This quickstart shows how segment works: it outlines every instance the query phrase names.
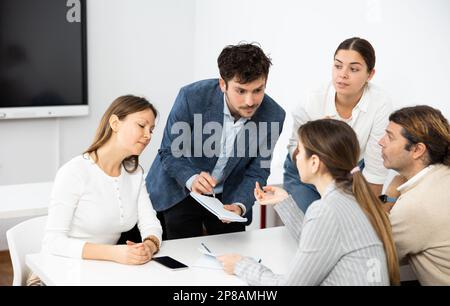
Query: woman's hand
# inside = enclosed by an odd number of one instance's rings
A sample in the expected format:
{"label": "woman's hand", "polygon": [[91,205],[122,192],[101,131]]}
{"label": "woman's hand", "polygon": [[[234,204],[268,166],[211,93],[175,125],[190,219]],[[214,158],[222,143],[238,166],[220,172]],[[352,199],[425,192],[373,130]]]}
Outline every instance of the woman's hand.
{"label": "woman's hand", "polygon": [[218,256],[216,257],[222,264],[225,272],[229,274],[234,274],[235,267],[238,261],[239,262],[242,258],[242,256],[237,254],[228,254],[226,255]]}
{"label": "woman's hand", "polygon": [[120,245],[114,246],[114,261],[119,263],[131,265],[138,265],[143,264],[151,260],[153,253],[142,243],[135,243],[128,240],[126,245]]}
{"label": "woman's hand", "polygon": [[390,197],[397,198],[400,196],[400,192],[396,189],[407,181],[407,179],[400,175],[396,175],[392,180],[386,190],[386,194]]}
{"label": "woman's hand", "polygon": [[[398,198],[400,196],[400,192],[396,189],[407,181],[407,179],[400,175],[396,175],[391,182],[387,188],[385,194],[390,197],[394,198]],[[384,203],[383,207],[386,212],[389,213],[395,204],[396,203],[389,203]]]}
{"label": "woman's hand", "polygon": [[[149,253],[150,255],[150,259],[152,258],[154,254],[158,251],[158,246],[151,240],[147,240],[143,241],[143,244],[146,249]],[[128,241],[127,242],[128,244]]]}
{"label": "woman's hand", "polygon": [[278,203],[288,198],[290,196],[289,195],[283,188],[271,186],[265,186],[262,190],[258,182],[256,182],[254,193],[254,195],[259,204],[264,205],[273,205]]}

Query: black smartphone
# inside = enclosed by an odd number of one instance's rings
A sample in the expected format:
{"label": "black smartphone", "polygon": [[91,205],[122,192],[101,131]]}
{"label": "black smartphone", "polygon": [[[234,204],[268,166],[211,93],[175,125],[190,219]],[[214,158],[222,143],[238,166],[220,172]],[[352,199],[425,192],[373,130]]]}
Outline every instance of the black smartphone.
{"label": "black smartphone", "polygon": [[175,270],[184,269],[188,268],[188,266],[176,260],[171,257],[167,256],[163,256],[159,257],[154,257],[153,260],[163,265],[168,268]]}

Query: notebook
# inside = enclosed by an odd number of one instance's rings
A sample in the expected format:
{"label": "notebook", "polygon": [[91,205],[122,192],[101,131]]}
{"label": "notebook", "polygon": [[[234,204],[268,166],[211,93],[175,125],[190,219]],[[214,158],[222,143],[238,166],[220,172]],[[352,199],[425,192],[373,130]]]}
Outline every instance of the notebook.
{"label": "notebook", "polygon": [[209,255],[203,254],[202,254],[192,266],[193,267],[210,269],[219,270],[223,270],[223,265],[214,257]]}
{"label": "notebook", "polygon": [[234,213],[223,208],[223,203],[219,200],[213,197],[206,196],[191,192],[190,195],[198,202],[213,214],[217,216],[219,219],[231,222],[246,222],[248,218],[244,218]]}

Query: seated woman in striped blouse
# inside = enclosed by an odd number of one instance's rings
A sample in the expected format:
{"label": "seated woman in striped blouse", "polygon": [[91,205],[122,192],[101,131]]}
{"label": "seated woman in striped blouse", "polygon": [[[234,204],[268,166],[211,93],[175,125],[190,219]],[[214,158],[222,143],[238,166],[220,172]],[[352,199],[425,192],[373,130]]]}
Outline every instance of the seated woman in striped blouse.
{"label": "seated woman in striped blouse", "polygon": [[[103,116],[92,144],[85,153],[74,158],[61,167],[57,173],[52,191],[46,230],[43,242],[43,251],[55,255],[75,258],[105,260],[134,265],[143,264],[150,261],[161,245],[162,228],[149,199],[138,158],[150,141],[158,111],[146,99],[129,95],[117,98],[110,106]],[[143,241],[138,243],[129,241],[122,245],[116,245],[122,232],[130,230],[137,224]]]}
{"label": "seated woman in striped blouse", "polygon": [[267,186],[261,190],[257,182],[254,195],[261,205],[273,205],[288,229],[298,243],[298,249],[286,275],[275,274],[268,268],[250,258],[232,254],[219,257],[227,273],[235,274],[252,285],[386,285],[399,283],[399,270],[396,251],[392,238],[389,220],[378,199],[374,194],[358,168],[359,146],[355,132],[345,122],[329,119],[324,119],[308,122],[300,127],[298,131],[299,142],[295,155],[295,162],[303,180],[316,186],[322,198],[314,202],[304,215],[289,194],[282,188]]}

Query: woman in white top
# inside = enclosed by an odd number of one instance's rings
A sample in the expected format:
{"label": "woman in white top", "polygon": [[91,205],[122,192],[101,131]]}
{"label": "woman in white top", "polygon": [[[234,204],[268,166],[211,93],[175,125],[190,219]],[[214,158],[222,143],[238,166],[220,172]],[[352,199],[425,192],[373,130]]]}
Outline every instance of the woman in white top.
{"label": "woman in white top", "polygon": [[289,141],[288,150],[289,152],[284,165],[284,187],[293,197],[299,206],[304,212],[312,202],[321,197],[314,186],[302,182],[295,166],[292,161],[293,154],[297,146],[296,132],[301,125],[309,121],[324,118],[329,118],[343,121],[350,125],[356,133],[359,141],[361,154],[359,158],[361,167],[364,175],[376,195],[381,194],[383,184],[387,175],[387,171],[384,167],[380,147],[377,143],[384,134],[392,108],[389,98],[377,87],[369,83],[375,73],[375,51],[367,40],[355,37],[343,41],[338,47],[335,53],[332,74],[332,83],[318,90],[309,93],[304,104],[295,111],[293,115],[294,122],[292,136]]}
{"label": "woman in white top", "polygon": [[371,190],[357,165],[360,151],[356,135],[353,129],[341,121],[330,119],[322,119],[305,123],[298,130],[298,147],[294,160],[305,182],[313,184],[320,193],[322,197],[311,205],[305,215],[286,191],[279,187],[267,186],[262,190],[256,182],[255,197],[261,205],[273,205],[297,244],[297,251],[285,275],[273,273],[270,269],[251,258],[235,254],[225,255],[218,257],[227,273],[235,274],[251,285],[386,285],[399,283],[399,269],[395,246],[392,237],[389,219],[382,207],[381,203]]}
{"label": "woman in white top", "polygon": [[[162,228],[150,201],[143,177],[143,171],[139,164],[138,157],[150,141],[158,111],[146,99],[129,95],[117,98],[105,112],[98,128],[94,141],[84,154],[73,158],[58,170],[52,191],[47,224],[43,245],[43,251],[56,255],[75,258],[105,260],[126,264],[143,264],[149,261],[159,249],[161,242]],[[137,222],[143,241],[138,243],[129,241],[122,245],[116,245],[122,232],[130,230]]]}

